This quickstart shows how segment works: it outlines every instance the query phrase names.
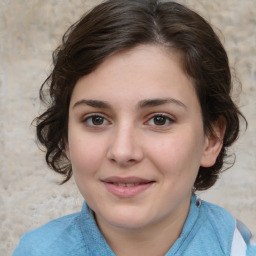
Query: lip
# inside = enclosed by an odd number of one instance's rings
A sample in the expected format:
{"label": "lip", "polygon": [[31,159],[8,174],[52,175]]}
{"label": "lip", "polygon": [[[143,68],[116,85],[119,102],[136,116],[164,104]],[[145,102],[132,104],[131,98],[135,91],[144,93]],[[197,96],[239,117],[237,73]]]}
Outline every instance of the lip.
{"label": "lip", "polygon": [[155,181],[141,178],[137,177],[121,177],[113,176],[107,178],[103,180],[102,181],[109,192],[114,195],[121,198],[127,198],[134,197],[147,190],[155,183]]}

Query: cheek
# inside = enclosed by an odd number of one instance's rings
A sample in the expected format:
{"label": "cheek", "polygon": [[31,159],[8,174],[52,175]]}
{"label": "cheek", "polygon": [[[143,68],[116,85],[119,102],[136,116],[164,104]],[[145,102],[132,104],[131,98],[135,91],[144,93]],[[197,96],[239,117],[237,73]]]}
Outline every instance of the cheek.
{"label": "cheek", "polygon": [[71,162],[73,170],[74,176],[79,176],[80,178],[83,176],[89,176],[95,173],[99,167],[101,163],[104,156],[104,149],[102,141],[100,142],[102,143],[97,143],[97,140],[94,140],[90,138],[84,138],[82,139],[78,137],[80,136],[71,136],[69,141],[70,157]]}
{"label": "cheek", "polygon": [[202,151],[201,149],[200,142],[196,141],[196,136],[189,136],[185,134],[177,134],[166,138],[162,141],[159,141],[152,150],[150,154],[153,159],[154,157],[154,162],[158,165],[160,170],[163,170],[165,175],[169,175],[171,176],[176,175],[178,176],[187,175],[189,171],[193,176],[199,169]]}

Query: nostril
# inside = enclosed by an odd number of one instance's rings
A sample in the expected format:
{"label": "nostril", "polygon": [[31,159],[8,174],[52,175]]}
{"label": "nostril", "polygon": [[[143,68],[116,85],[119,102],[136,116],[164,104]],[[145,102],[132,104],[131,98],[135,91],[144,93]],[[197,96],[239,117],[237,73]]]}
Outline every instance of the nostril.
{"label": "nostril", "polygon": [[109,160],[113,163],[123,165],[127,165],[135,163],[137,161],[134,159],[130,159],[126,160],[128,159],[124,160],[126,159],[120,160],[121,159],[118,160],[114,158],[112,158]]}
{"label": "nostril", "polygon": [[133,163],[137,161],[135,159],[131,159],[127,161],[131,163]]}
{"label": "nostril", "polygon": [[143,158],[143,153],[141,148],[137,145],[131,145],[134,147],[130,147],[126,145],[116,143],[109,148],[106,156],[111,162],[120,165],[131,165],[141,161]]}

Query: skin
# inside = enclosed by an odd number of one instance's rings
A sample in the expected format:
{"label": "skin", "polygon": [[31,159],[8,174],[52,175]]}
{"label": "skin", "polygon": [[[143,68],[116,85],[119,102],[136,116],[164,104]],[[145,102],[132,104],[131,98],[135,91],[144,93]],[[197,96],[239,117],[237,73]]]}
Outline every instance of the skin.
{"label": "skin", "polygon": [[[200,166],[208,167],[214,164],[222,145],[221,140],[214,137],[208,136],[204,133],[200,105],[192,81],[183,71],[178,54],[158,46],[146,45],[141,45],[130,50],[116,54],[108,58],[94,71],[88,75],[81,78],[77,83],[72,94],[69,113],[67,153],[72,165],[74,175],[78,188],[88,204],[94,212],[97,223],[108,243],[117,255],[164,255],[179,236],[189,211],[191,191]],[[115,176],[120,178],[135,177],[151,181],[150,185],[143,191],[132,196],[118,196],[109,191],[104,182],[107,178]],[[216,126],[216,133],[221,137],[224,133]]]}

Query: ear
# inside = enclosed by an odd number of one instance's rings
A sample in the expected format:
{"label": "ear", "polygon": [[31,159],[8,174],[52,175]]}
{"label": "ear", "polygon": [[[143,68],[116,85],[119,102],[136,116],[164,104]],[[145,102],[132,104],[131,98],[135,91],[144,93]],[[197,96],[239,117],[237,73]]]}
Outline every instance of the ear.
{"label": "ear", "polygon": [[205,146],[203,154],[201,159],[200,166],[205,167],[210,167],[214,165],[223,145],[223,140],[225,133],[226,128],[226,124],[225,119],[221,117],[213,126],[213,134],[209,132],[209,133],[205,138]]}

